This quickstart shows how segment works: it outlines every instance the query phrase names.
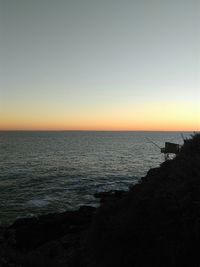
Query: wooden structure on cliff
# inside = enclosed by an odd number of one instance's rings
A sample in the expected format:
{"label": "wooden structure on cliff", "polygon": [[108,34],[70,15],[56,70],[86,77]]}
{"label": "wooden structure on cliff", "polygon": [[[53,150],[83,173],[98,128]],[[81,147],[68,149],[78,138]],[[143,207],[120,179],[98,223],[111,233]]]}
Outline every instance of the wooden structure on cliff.
{"label": "wooden structure on cliff", "polygon": [[161,153],[165,153],[165,154],[169,153],[178,154],[180,152],[181,146],[181,145],[169,142],[165,142],[165,147],[163,148],[161,148]]}
{"label": "wooden structure on cliff", "polygon": [[165,147],[163,148],[159,148],[161,149],[161,153],[164,153],[165,154],[165,158],[168,159],[169,159],[169,154],[173,154],[177,155],[180,151],[181,149],[181,145],[174,143],[169,142],[165,142]]}
{"label": "wooden structure on cliff", "polygon": [[182,146],[179,144],[169,142],[165,142],[165,147],[162,148],[159,146],[154,142],[148,138],[147,138],[148,140],[160,149],[161,153],[164,153],[165,154],[165,158],[166,160],[169,159],[169,154],[173,154],[177,155],[180,151]]}

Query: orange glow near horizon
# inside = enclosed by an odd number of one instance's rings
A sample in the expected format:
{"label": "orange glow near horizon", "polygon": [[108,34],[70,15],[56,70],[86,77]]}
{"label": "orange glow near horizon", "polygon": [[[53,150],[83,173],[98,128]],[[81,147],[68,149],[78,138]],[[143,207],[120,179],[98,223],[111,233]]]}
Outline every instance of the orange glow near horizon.
{"label": "orange glow near horizon", "polygon": [[0,122],[0,130],[39,130],[43,131],[48,130],[56,131],[69,130],[83,130],[106,131],[135,131],[139,130],[144,131],[200,131],[200,110],[199,108],[187,105],[178,105],[174,103],[169,104],[162,105],[152,104],[146,104],[142,106],[136,106],[132,109],[130,106],[101,111],[97,110],[92,111],[88,109],[83,110],[77,113],[60,112],[54,110],[43,112],[34,112],[30,111],[26,113],[4,114],[4,115]]}

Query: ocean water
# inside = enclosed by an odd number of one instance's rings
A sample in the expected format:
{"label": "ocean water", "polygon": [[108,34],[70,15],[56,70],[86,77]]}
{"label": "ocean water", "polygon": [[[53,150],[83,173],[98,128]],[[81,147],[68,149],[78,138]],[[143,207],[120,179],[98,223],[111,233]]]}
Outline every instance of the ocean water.
{"label": "ocean water", "polygon": [[[119,189],[127,190],[130,184],[135,184],[145,175],[150,168],[158,166],[164,161],[164,157],[160,152],[159,148],[153,145],[147,138],[149,138],[160,146],[164,146],[164,141],[175,142],[181,144],[183,143],[180,133],[176,132],[0,132],[0,224],[4,224],[11,223],[18,218],[54,212],[61,212],[67,210],[76,209],[82,205],[98,205],[98,200],[92,196],[96,192]],[[184,133],[188,137],[191,133]]]}

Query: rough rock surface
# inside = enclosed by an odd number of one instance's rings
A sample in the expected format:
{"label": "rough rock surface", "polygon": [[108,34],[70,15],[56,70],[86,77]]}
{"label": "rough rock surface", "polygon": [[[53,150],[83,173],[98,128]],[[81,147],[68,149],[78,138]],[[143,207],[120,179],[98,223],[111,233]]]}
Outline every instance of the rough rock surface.
{"label": "rough rock surface", "polygon": [[33,218],[18,219],[14,224],[7,228],[0,228],[0,266],[25,266],[29,267],[56,266],[80,266],[81,243],[81,239],[87,229],[96,210],[96,208],[86,206],[82,206],[78,211],[69,211],[57,214],[51,214]]}

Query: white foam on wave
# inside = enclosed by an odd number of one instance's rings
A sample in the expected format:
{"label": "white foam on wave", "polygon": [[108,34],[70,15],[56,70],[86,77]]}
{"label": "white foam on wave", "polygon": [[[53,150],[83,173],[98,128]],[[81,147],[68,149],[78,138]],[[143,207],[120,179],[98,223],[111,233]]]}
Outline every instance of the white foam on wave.
{"label": "white foam on wave", "polygon": [[47,200],[43,199],[33,199],[28,201],[25,203],[26,208],[27,207],[43,207],[48,205],[49,203]]}

